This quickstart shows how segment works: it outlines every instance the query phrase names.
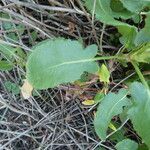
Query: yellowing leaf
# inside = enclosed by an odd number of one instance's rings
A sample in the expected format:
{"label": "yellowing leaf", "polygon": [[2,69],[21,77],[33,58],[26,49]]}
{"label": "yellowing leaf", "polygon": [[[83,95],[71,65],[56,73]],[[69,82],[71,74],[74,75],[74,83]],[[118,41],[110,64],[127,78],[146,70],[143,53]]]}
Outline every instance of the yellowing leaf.
{"label": "yellowing leaf", "polygon": [[96,102],[93,100],[85,100],[81,103],[84,105],[89,106],[94,104]]}
{"label": "yellowing leaf", "polygon": [[99,70],[99,74],[98,72],[99,78],[100,81],[105,83],[109,83],[110,73],[106,66],[103,64],[102,65],[100,69]]}
{"label": "yellowing leaf", "polygon": [[114,131],[116,131],[117,130],[115,126],[110,122],[109,127],[111,129]]}
{"label": "yellowing leaf", "polygon": [[21,92],[24,99],[27,99],[31,97],[32,95],[33,88],[32,85],[27,81],[29,80],[24,80],[24,83],[22,87],[21,88]]}

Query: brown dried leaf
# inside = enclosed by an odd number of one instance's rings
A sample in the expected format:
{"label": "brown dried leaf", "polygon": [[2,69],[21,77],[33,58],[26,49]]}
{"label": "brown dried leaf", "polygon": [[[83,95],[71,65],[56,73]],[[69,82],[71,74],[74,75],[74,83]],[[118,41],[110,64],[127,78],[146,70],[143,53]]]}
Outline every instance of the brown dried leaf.
{"label": "brown dried leaf", "polygon": [[24,99],[27,99],[31,97],[32,95],[33,88],[31,84],[29,83],[27,79],[25,79],[24,82],[23,86],[21,88],[21,93]]}

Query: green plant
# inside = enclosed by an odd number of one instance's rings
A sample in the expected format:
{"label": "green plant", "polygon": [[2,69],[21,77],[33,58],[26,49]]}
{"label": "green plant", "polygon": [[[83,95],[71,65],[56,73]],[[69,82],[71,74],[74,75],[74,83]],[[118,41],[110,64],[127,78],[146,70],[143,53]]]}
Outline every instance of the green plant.
{"label": "green plant", "polygon": [[8,70],[8,71],[13,69],[13,68],[16,64],[22,66],[22,67],[26,65],[25,64],[26,55],[23,50],[19,47],[13,47],[9,45],[6,43],[0,43],[0,51],[1,55],[0,62],[0,70],[4,71]]}
{"label": "green plant", "polygon": [[[97,52],[97,45],[92,45],[85,48],[77,41],[73,41],[60,38],[52,40],[47,40],[40,43],[33,48],[33,51],[29,57],[26,67],[27,67],[27,79],[32,86],[36,89],[45,89],[50,87],[54,87],[60,84],[64,83],[73,82],[79,79],[82,74],[86,71],[92,73],[96,73],[99,69],[98,65],[95,61],[101,60],[114,59],[118,61],[132,62],[143,84],[135,82],[130,86],[129,90],[121,89],[117,94],[109,93],[101,100],[98,108],[96,114],[94,121],[95,130],[99,137],[103,140],[107,139],[107,130],[110,122],[113,117],[119,114],[123,113],[125,107],[127,111],[127,116],[132,122],[135,129],[139,134],[142,138],[145,143],[150,147],[149,142],[150,144],[149,138],[150,139],[148,130],[149,120],[149,113],[150,92],[147,83],[144,78],[138,66],[139,62],[148,63],[149,59],[146,58],[149,57],[149,44],[136,48],[132,51],[127,54],[121,54],[113,56],[94,57]],[[109,75],[108,70],[102,64],[103,72],[106,71],[106,79],[102,77],[103,81],[108,83]],[[137,59],[139,52],[143,58]],[[145,124],[140,124],[142,119]],[[128,94],[132,97],[127,98]],[[145,115],[147,119],[143,118]]]}
{"label": "green plant", "polygon": [[[0,62],[0,70],[4,71],[9,70],[7,71],[12,70],[15,65],[18,64],[23,66],[25,63],[24,64],[23,60],[26,56],[24,52],[21,48],[17,47],[13,47],[8,44],[6,43],[8,42],[2,42],[4,41],[0,39],[0,55],[1,53]],[[1,24],[1,27],[5,34],[5,39],[6,41],[10,41],[12,43],[18,42],[20,37],[24,32],[25,30],[25,26],[21,24],[15,24],[8,21],[11,19],[13,19],[8,15],[10,14],[0,12],[0,18],[3,20]]]}
{"label": "green plant", "polygon": [[[80,79],[80,77],[83,73],[85,71],[92,73],[96,73],[98,70],[98,66],[96,62],[95,61],[101,60],[105,60],[114,59],[117,61],[123,61],[127,63],[130,62],[134,64],[133,66],[136,68],[137,73],[138,73],[141,80],[145,86],[149,87],[144,79],[144,78],[139,69],[138,64],[138,63],[142,62],[149,63],[149,44],[146,44],[146,46],[142,47],[135,51],[134,49],[131,53],[125,54],[119,54],[114,56],[110,56],[94,57],[97,53],[97,46],[95,45],[91,45],[84,49],[82,45],[77,41],[68,40],[66,39],[59,38],[57,39],[51,40],[47,40],[40,43],[33,48],[33,52],[29,57],[27,63],[27,80],[32,84],[34,88],[39,89],[45,89],[50,87],[54,87],[60,84],[69,82],[73,82],[79,79]],[[141,59],[136,59],[137,56],[138,58],[138,51],[142,52],[141,53]]]}
{"label": "green plant", "polygon": [[[125,91],[121,89],[117,94],[109,93],[106,95],[101,103],[98,108],[94,122],[95,129],[99,137],[103,140],[107,139],[110,135],[108,135],[107,137],[106,132],[108,128],[108,125],[111,119],[115,116],[122,113],[123,111],[123,107],[125,107],[127,111],[126,117],[130,119],[132,121],[134,128],[137,132],[142,138],[143,140],[148,146],[150,149],[150,140],[149,123],[150,118],[149,114],[150,112],[149,111],[150,103],[149,105],[150,99],[150,90],[145,87],[140,83],[136,82],[132,83],[129,89],[130,90],[125,90]],[[126,97],[129,95],[131,95],[130,99]]]}
{"label": "green plant", "polygon": [[[19,36],[23,34],[25,29],[24,25],[22,24],[20,24],[16,25],[10,22],[9,22],[5,21],[7,22],[2,22],[2,29],[6,32],[6,36],[5,36],[8,41],[15,42],[19,40]],[[5,19],[3,20],[8,20],[13,18],[10,18],[9,14],[0,12],[0,18]]]}
{"label": "green plant", "polygon": [[20,89],[19,86],[15,83],[8,81],[7,80],[4,84],[7,90],[11,93],[17,95],[20,93]]}
{"label": "green plant", "polygon": [[96,72],[98,68],[98,66],[96,62],[94,62],[94,57],[97,53],[97,47],[98,46],[94,45],[89,46],[84,50],[83,46],[77,41],[74,41],[62,39],[58,38],[60,39],[52,40],[47,40],[40,43],[36,46],[33,48],[33,52],[29,57],[27,64],[27,77],[28,81],[32,84],[34,88],[41,89],[45,89],[47,88],[56,86],[62,83],[72,82],[78,80],[84,71],[86,71],[92,73]]}
{"label": "green plant", "polygon": [[138,148],[138,144],[135,142],[129,139],[126,139],[120,142],[115,146],[117,150],[128,150],[126,149],[131,150],[137,150]]}
{"label": "green plant", "polygon": [[[120,131],[122,129],[114,127],[114,131],[110,132],[109,128],[111,123],[113,127],[112,119],[116,117],[120,119],[122,123],[121,127],[129,120],[132,122],[133,126],[137,133],[142,139],[142,142],[146,144],[150,150],[150,133],[149,129],[150,119],[150,93],[149,86],[144,76],[141,71],[140,66],[150,63],[150,33],[149,29],[150,25],[150,15],[149,11],[150,7],[150,2],[145,0],[137,0],[133,1],[127,0],[97,0],[93,1],[89,0],[85,0],[84,3],[88,10],[92,13],[94,12],[96,19],[107,25],[115,26],[120,34],[120,42],[124,45],[117,55],[111,56],[98,56],[98,48],[95,44],[84,47],[79,41],[61,38],[57,38],[52,40],[48,39],[39,43],[32,48],[32,52],[29,57],[26,64],[26,86],[29,90],[26,97],[29,98],[33,89],[43,89],[52,88],[61,84],[68,83],[72,83],[80,79],[82,75],[86,72],[99,75],[99,80],[104,83],[104,87],[107,88],[110,81],[110,72],[104,64],[99,67],[97,61],[108,60],[112,59],[123,64],[132,64],[142,83],[134,82],[128,86],[128,89],[120,89],[117,93],[111,92],[107,93],[103,92],[98,92],[92,102],[98,104],[96,115],[94,119],[94,128],[99,138],[104,142],[114,134]],[[14,56],[19,49],[3,44],[1,44],[0,50],[5,57],[1,61],[1,70],[10,70],[16,62],[16,58]],[[126,147],[130,150],[134,149],[138,149],[138,144],[135,142],[122,135],[120,141],[117,139],[116,149],[120,150]],[[145,21],[144,29],[138,30],[135,20]],[[133,21],[132,25],[126,22],[128,18]],[[6,31],[11,24],[4,25]],[[146,19],[142,19],[143,14]],[[125,117],[122,120],[121,115]],[[35,36],[34,41],[36,38],[36,33],[33,37]]]}
{"label": "green plant", "polygon": [[[144,42],[149,42],[150,38],[149,37],[149,23],[150,23],[149,19],[150,13],[148,12],[150,8],[150,2],[146,0],[136,0],[132,1],[128,0],[124,1],[125,0],[99,0],[93,1],[89,0],[85,0],[84,3],[88,10],[92,13],[94,12],[97,20],[109,25],[115,26],[117,27],[119,32],[122,36],[120,39],[121,43],[124,44],[125,47],[129,49],[133,48],[136,44],[136,46]],[[142,21],[140,15],[142,15],[143,14],[147,16],[145,27],[146,28],[144,28],[138,32],[138,30],[136,26],[128,24],[128,23],[121,21],[121,19],[125,20],[127,19],[131,19],[136,16],[139,16],[140,20],[138,21]],[[146,7],[148,9],[145,11]]]}

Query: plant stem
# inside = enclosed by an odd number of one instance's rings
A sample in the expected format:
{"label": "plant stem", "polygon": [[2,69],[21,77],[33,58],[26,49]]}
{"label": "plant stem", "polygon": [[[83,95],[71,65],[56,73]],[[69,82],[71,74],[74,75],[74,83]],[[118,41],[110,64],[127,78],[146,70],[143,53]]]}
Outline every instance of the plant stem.
{"label": "plant stem", "polygon": [[117,59],[123,59],[123,58],[117,55],[113,56],[107,56],[97,57],[92,59],[93,61],[104,60]]}
{"label": "plant stem", "polygon": [[144,77],[137,64],[135,63],[137,62],[132,62],[134,61],[131,62],[134,68],[140,79],[143,84],[144,86],[145,84],[145,87],[149,89],[149,87]]}
{"label": "plant stem", "polygon": [[[133,66],[134,67],[136,72],[138,75],[140,79],[143,84],[144,86],[145,84],[145,88],[146,86],[149,90],[149,87],[145,79],[138,66],[136,63],[136,62],[131,61],[133,62],[131,62]],[[124,58],[117,55],[113,56],[105,56],[93,58],[92,61],[104,60],[117,59],[124,59]]]}
{"label": "plant stem", "polygon": [[102,45],[104,44],[102,44],[103,40],[103,37],[106,25],[104,23],[103,25],[100,37],[100,48],[102,55],[103,53],[103,49]]}

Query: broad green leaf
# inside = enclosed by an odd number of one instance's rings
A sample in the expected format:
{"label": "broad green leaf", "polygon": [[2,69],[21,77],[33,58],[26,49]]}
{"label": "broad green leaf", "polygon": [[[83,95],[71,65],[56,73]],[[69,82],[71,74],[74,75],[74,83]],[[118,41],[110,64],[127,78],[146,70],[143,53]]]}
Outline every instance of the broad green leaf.
{"label": "broad green leaf", "polygon": [[125,107],[123,111],[119,116],[120,119],[123,124],[128,118],[127,112],[129,108],[130,107]]}
{"label": "broad green leaf", "polygon": [[93,62],[93,58],[97,53],[97,46],[95,45],[91,45],[84,49],[81,44],[77,41],[73,41],[59,38],[58,39],[52,40],[48,40],[44,41],[37,45],[33,48],[33,51],[29,57],[26,67],[27,69],[27,80],[31,83],[34,88],[39,89],[46,89],[52,87],[54,87],[60,84],[65,83],[72,82],[79,79],[85,70],[86,71],[90,73],[94,73],[98,70],[98,66],[96,62]]}
{"label": "broad green leaf", "polygon": [[146,63],[150,63],[150,42],[146,44],[144,44],[140,46],[135,49],[134,49],[128,54],[130,58],[131,61],[141,62]]}
{"label": "broad green leaf", "polygon": [[146,42],[150,42],[150,14],[146,16],[148,17],[145,19],[145,27],[139,31],[135,39],[135,44],[138,45],[139,45]]}
{"label": "broad green leaf", "polygon": [[118,29],[119,33],[120,33],[124,36],[120,37],[120,41],[123,45],[124,43],[124,46],[131,49],[132,47],[136,47],[135,46],[134,42],[137,34],[137,30],[135,30],[131,27],[132,28],[125,26],[118,26]]}
{"label": "broad green leaf", "polygon": [[106,136],[106,132],[108,128],[110,122],[113,117],[119,114],[123,111],[123,107],[129,105],[129,101],[126,96],[127,96],[128,92],[127,90],[123,89],[121,89],[117,94],[111,93],[105,96],[101,103],[98,107],[94,121],[94,125],[97,135],[103,140],[105,140]]}
{"label": "broad green leaf", "polygon": [[113,14],[112,13],[113,17],[118,18],[128,19],[132,17],[134,14],[127,10],[123,5],[120,0],[111,0],[110,2],[110,6],[112,10]]}
{"label": "broad green leaf", "polygon": [[[111,0],[98,0],[96,1],[95,12],[96,18],[102,22],[106,24],[117,26],[121,25],[125,26],[123,25],[127,26],[127,24],[119,21],[114,18],[116,14],[111,8]],[[94,1],[89,0],[85,0],[85,4],[86,6],[90,11],[92,14],[94,3]],[[118,12],[118,16],[120,13],[121,12]],[[119,16],[118,17],[119,19]]]}
{"label": "broad green leaf", "polygon": [[132,140],[128,139],[126,139],[122,141],[116,144],[118,145],[115,146],[117,150],[137,150],[138,148],[138,144]]}
{"label": "broad green leaf", "polygon": [[103,64],[102,65],[100,68],[98,73],[100,81],[105,83],[109,83],[110,81],[109,82],[110,74],[110,73],[106,66]]}
{"label": "broad green leaf", "polygon": [[150,122],[150,90],[145,87],[140,83],[136,82],[135,82],[131,85],[130,89],[131,93],[131,96],[133,100],[133,106],[129,109],[128,114],[128,115],[131,120],[133,124],[134,128],[142,139],[148,146],[150,149],[150,132],[149,128]]}
{"label": "broad green leaf", "polygon": [[[106,24],[115,26],[120,30],[118,31],[122,34],[122,38],[121,40],[125,46],[131,47],[129,46],[132,45],[133,45],[134,38],[137,32],[137,28],[134,26],[132,26],[126,23],[116,20],[114,17],[116,17],[116,13],[113,12],[110,5],[111,5],[111,0],[96,0],[95,12],[94,10],[97,19],[102,22]],[[94,2],[95,1],[87,0],[85,2],[86,7],[91,11],[91,13],[93,12],[93,8]],[[119,13],[117,14],[119,15]],[[117,17],[119,18],[119,16]],[[121,18],[121,15],[120,16]],[[133,40],[130,40],[131,39]],[[126,44],[127,43],[129,44]]]}
{"label": "broad green leaf", "polygon": [[143,17],[139,14],[134,14],[136,15],[132,16],[132,20],[137,24],[141,22],[142,18]]}
{"label": "broad green leaf", "polygon": [[150,4],[150,1],[148,0],[120,0],[123,4],[125,8],[126,8],[130,11],[136,13],[140,13],[143,8],[149,4]]}
{"label": "broad green leaf", "polygon": [[1,60],[0,63],[0,70],[2,71],[6,71],[7,70],[8,71],[12,69],[13,68],[13,64],[7,61],[3,60]]}

